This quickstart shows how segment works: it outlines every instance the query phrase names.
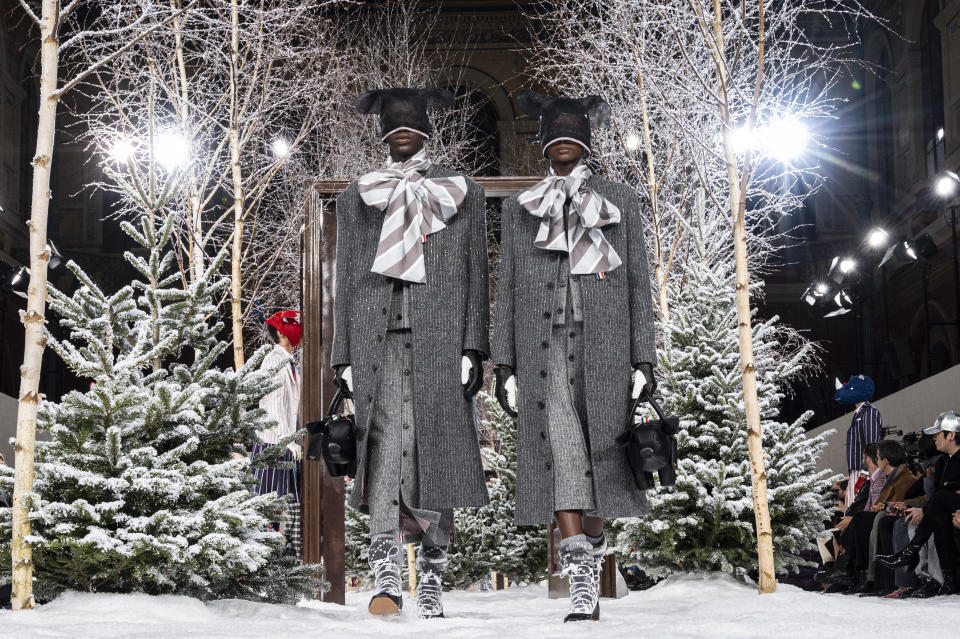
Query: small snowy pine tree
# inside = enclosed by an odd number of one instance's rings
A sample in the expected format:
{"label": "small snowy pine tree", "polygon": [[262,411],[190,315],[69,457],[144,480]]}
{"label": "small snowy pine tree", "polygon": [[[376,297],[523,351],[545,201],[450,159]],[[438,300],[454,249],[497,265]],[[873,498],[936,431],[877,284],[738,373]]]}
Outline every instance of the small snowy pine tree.
{"label": "small snowy pine tree", "polygon": [[[639,564],[651,577],[691,571],[728,571],[754,568],[757,562],[751,478],[741,386],[733,267],[729,262],[729,230],[721,227],[725,220],[704,220],[702,215],[686,229],[691,244],[680,274],[668,284],[672,310],[669,324],[663,326],[664,344],[659,351],[658,378],[664,411],[681,417],[678,478],[675,487],[649,490],[650,517],[614,520],[610,527],[621,562]],[[754,324],[753,330],[776,566],[777,571],[804,563],[798,553],[810,548],[828,515],[822,495],[828,486],[828,472],[816,470],[816,463],[825,445],[823,436],[807,439],[802,425],[812,416],[808,412],[791,424],[777,420],[785,388],[815,364],[815,346],[774,317]],[[754,296],[762,291],[760,280],[751,288]]]}
{"label": "small snowy pine tree", "polygon": [[[282,497],[253,494],[248,456],[235,456],[236,444],[253,442],[256,430],[269,426],[257,401],[272,388],[272,372],[257,370],[267,349],[261,349],[240,371],[218,369],[217,362],[227,345],[216,337],[223,327],[210,319],[218,312],[213,300],[222,295],[229,281],[215,275],[222,266],[225,252],[209,265],[204,278],[184,288],[169,244],[176,217],[169,214],[161,226],[152,214],[142,216],[139,228],[124,222],[123,228],[145,251],[124,256],[142,277],[111,295],[101,289],[74,262],[68,265],[82,286],[71,295],[50,289],[50,306],[69,335],[64,341],[49,337],[51,347],[77,376],[92,381],[88,392],[69,392],[57,403],[44,401],[40,408],[40,426],[51,433],[50,442],[38,442],[34,491],[28,495],[37,596],[46,599],[63,590],[186,594],[203,599],[226,598],[295,602],[324,588],[318,566],[300,566],[297,559],[283,555],[284,537],[268,528],[286,506]],[[3,568],[10,569],[10,509],[0,509],[0,555]],[[0,484],[12,484],[12,472],[7,467],[0,472]]]}
{"label": "small snowy pine tree", "polygon": [[479,582],[493,571],[507,575],[514,582],[534,582],[543,578],[546,571],[546,528],[534,526],[518,527],[514,524],[517,451],[516,446],[516,421],[504,412],[497,401],[483,391],[478,397],[485,405],[489,417],[481,423],[496,444],[496,448],[481,448],[487,469],[495,471],[497,475],[488,481],[489,504],[479,509],[458,509],[455,518],[455,542],[451,547],[445,581],[451,587],[463,588]]}
{"label": "small snowy pine tree", "polygon": [[[369,516],[347,505],[345,505],[345,571],[347,578],[356,577],[363,583],[373,576],[368,561],[368,555],[370,538]],[[357,483],[352,480],[347,480],[345,487],[345,500],[349,504],[350,495]]]}

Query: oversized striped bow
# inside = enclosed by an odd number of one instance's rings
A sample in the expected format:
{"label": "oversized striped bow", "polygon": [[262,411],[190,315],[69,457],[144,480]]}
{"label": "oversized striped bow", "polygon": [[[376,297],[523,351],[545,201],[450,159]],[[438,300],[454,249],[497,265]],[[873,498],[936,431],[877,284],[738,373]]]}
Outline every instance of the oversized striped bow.
{"label": "oversized striped bow", "polygon": [[465,198],[467,187],[465,178],[461,176],[426,179],[423,175],[431,165],[424,149],[405,162],[389,162],[386,169],[369,173],[359,178],[358,183],[360,196],[366,204],[385,211],[377,252],[371,270],[386,276],[423,284],[426,280],[423,247],[426,236],[444,229]]}
{"label": "oversized striped bow", "polygon": [[[518,196],[518,202],[530,213],[542,219],[534,244],[540,249],[569,252],[571,274],[584,274],[608,272],[617,268],[622,262],[617,253],[606,239],[600,227],[620,222],[620,211],[615,205],[585,185],[592,173],[586,165],[580,164],[567,176],[559,176],[553,173],[549,176]],[[569,197],[571,204],[564,223],[564,208]]]}

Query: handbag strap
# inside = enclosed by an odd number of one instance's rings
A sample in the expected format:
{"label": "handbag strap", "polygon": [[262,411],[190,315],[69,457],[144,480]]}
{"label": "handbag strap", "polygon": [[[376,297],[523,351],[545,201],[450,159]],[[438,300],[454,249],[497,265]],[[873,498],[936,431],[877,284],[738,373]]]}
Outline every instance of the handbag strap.
{"label": "handbag strap", "polygon": [[332,400],[327,412],[327,417],[331,417],[336,414],[343,400],[347,399],[342,386],[338,386],[337,391]]}
{"label": "handbag strap", "polygon": [[633,418],[642,401],[645,400],[652,406],[657,415],[660,420],[665,420],[666,418],[662,409],[656,400],[647,392],[646,388],[643,388],[634,403],[631,411],[628,417],[628,429],[633,427]]}

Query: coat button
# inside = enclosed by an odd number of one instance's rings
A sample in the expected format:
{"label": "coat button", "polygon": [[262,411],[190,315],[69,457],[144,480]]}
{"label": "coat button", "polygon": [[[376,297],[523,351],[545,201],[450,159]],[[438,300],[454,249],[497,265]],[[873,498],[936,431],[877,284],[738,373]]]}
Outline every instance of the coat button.
{"label": "coat button", "polygon": [[552,463],[548,462],[544,465],[547,470],[551,470],[552,468]]}
{"label": "coat button", "polygon": [[587,470],[585,473],[585,477],[590,478],[593,476],[592,472],[591,470]]}
{"label": "coat button", "polygon": [[548,341],[544,341],[540,343],[543,349],[548,349],[549,347],[549,343]]}
{"label": "coat button", "polygon": [[558,307],[556,312],[557,312],[558,315],[560,315],[562,314],[564,309],[562,307]]}
{"label": "coat button", "polygon": [[576,337],[576,333],[575,331],[571,331],[569,334],[569,337],[573,338]]}
{"label": "coat button", "polygon": [[575,385],[576,381],[574,377],[573,379],[572,376],[569,380],[569,384],[571,385]]}
{"label": "coat button", "polygon": [[387,309],[388,308],[384,307],[382,309],[382,314],[385,315],[387,314]]}
{"label": "coat button", "polygon": [[410,371],[409,369],[405,369],[403,372],[404,376],[408,376],[410,375]]}
{"label": "coat button", "polygon": [[542,401],[538,401],[537,403],[538,409],[542,409],[541,410],[545,409],[545,403]]}
{"label": "coat button", "polygon": [[408,451],[404,450],[402,453],[403,458],[408,456]]}
{"label": "coat button", "polygon": [[376,340],[378,343],[383,341],[383,336],[382,335],[378,335],[376,336]]}
{"label": "coat button", "polygon": [[547,289],[550,290],[554,290],[555,286],[554,283],[550,282],[548,282],[546,286]]}
{"label": "coat button", "polygon": [[547,438],[546,433],[544,432],[540,432],[540,436],[542,440],[546,440]]}
{"label": "coat button", "polygon": [[552,315],[550,311],[546,311],[542,314],[545,319],[549,319],[553,316]]}
{"label": "coat button", "polygon": [[396,320],[399,321],[403,320],[402,319],[402,315],[401,314],[397,314],[396,316]]}
{"label": "coat button", "polygon": [[408,342],[404,344],[404,348],[406,349],[410,349],[412,346],[413,345],[409,342]]}
{"label": "coat button", "polygon": [[395,505],[399,505],[399,501],[395,499],[393,501],[392,499],[392,504]]}
{"label": "coat button", "polygon": [[367,402],[371,402],[372,400],[372,396],[368,394],[366,397]]}
{"label": "coat button", "polygon": [[375,372],[378,370],[378,365],[373,365],[372,367],[372,371]]}
{"label": "coat button", "polygon": [[546,378],[548,375],[547,371],[543,370],[541,370],[540,373],[540,377],[542,378]]}
{"label": "coat button", "polygon": [[570,361],[574,361],[575,360],[575,356],[572,354],[568,356],[568,358]]}
{"label": "coat button", "polygon": [[403,429],[409,429],[409,424],[403,424]]}

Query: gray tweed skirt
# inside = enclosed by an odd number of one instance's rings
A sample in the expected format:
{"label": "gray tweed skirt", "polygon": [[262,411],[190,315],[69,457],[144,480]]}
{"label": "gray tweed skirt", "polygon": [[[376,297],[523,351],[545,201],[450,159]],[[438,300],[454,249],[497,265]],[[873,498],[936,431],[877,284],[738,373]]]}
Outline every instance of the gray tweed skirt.
{"label": "gray tweed skirt", "polygon": [[584,368],[583,323],[569,320],[566,325],[553,327],[550,354],[550,371],[546,400],[548,435],[553,457],[554,489],[554,510],[580,510],[591,516],[596,506],[588,439]]}
{"label": "gray tweed skirt", "polygon": [[372,536],[399,530],[408,544],[419,541],[432,545],[447,545],[450,541],[453,517],[453,510],[433,511],[419,508],[419,479],[415,424],[413,406],[413,375],[410,349],[405,346],[411,339],[410,331],[387,331],[380,387],[373,408],[368,439],[368,454],[365,486],[370,518],[370,532]]}

